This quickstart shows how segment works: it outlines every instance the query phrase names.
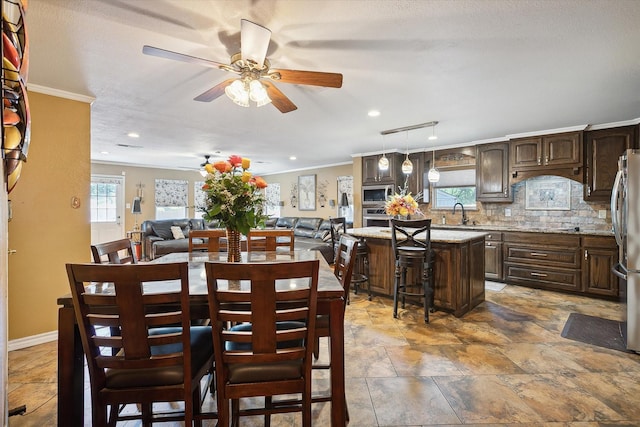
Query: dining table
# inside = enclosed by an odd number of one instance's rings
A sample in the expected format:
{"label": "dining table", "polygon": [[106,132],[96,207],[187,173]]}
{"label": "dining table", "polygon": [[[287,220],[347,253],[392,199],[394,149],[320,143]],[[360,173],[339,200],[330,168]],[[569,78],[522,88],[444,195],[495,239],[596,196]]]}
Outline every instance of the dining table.
{"label": "dining table", "polygon": [[[318,283],[317,314],[328,315],[330,323],[330,344],[331,369],[330,379],[331,399],[331,425],[343,427],[347,422],[347,415],[345,394],[344,345],[344,289],[320,252],[313,250],[298,250],[300,251],[242,252],[240,262],[247,263],[282,262],[320,260]],[[59,309],[58,328],[58,426],[84,426],[85,369],[84,355],[74,312],[72,297],[70,293],[57,298]],[[190,310],[193,319],[209,318],[206,277],[204,263],[210,261],[227,262],[227,252],[182,252],[168,254],[150,262],[153,263],[188,262],[189,268]],[[86,290],[97,294],[114,292],[111,284],[92,284]]]}

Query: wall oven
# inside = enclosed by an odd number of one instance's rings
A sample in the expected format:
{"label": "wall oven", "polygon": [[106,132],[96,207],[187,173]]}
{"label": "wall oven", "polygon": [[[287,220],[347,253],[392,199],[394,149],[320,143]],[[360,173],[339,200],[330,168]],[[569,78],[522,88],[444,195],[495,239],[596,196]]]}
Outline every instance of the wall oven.
{"label": "wall oven", "polygon": [[385,213],[384,204],[375,207],[371,207],[363,208],[363,227],[389,227],[389,216]]}
{"label": "wall oven", "polygon": [[363,207],[375,207],[384,206],[385,202],[387,201],[388,197],[392,195],[393,189],[393,185],[362,185],[362,203]]}

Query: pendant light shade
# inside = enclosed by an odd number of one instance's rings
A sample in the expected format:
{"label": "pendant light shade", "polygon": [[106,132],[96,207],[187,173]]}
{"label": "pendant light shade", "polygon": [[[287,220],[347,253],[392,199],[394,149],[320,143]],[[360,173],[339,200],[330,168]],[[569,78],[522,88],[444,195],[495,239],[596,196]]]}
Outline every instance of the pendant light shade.
{"label": "pendant light shade", "polygon": [[402,164],[401,169],[402,169],[402,173],[406,175],[410,175],[413,171],[413,165],[411,161],[408,157],[408,152],[406,156],[406,157]]}
{"label": "pendant light shade", "polygon": [[389,161],[385,154],[383,152],[383,156],[379,159],[378,164],[378,169],[381,171],[387,171],[389,168]]}
{"label": "pendant light shade", "polygon": [[432,183],[434,183],[438,182],[440,177],[440,173],[439,172],[435,166],[435,151],[436,150],[432,151],[432,162],[430,170],[428,172],[428,181]]}

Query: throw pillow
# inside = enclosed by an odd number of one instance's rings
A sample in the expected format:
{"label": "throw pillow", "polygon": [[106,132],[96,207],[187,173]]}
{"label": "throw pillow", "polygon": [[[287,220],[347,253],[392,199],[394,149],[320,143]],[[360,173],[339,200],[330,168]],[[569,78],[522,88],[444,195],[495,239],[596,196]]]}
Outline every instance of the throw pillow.
{"label": "throw pillow", "polygon": [[331,234],[330,230],[324,230],[322,234],[322,238],[323,242],[327,242],[331,241]]}
{"label": "throw pillow", "polygon": [[172,234],[174,239],[183,239],[186,237],[185,236],[181,228],[177,226],[172,226],[171,229]]}
{"label": "throw pillow", "polygon": [[173,239],[173,237],[170,224],[165,223],[162,223],[158,224],[153,224],[152,227],[154,234],[161,238],[166,240]]}

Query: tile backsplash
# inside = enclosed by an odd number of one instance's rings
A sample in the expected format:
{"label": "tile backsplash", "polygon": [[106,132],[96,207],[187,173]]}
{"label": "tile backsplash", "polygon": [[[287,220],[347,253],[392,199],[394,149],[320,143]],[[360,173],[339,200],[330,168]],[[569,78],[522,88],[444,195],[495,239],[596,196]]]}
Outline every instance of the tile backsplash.
{"label": "tile backsplash", "polygon": [[[610,206],[608,202],[585,202],[583,198],[583,185],[575,181],[560,177],[552,176],[541,176],[517,183],[512,188],[514,199],[513,203],[478,203],[477,209],[468,209],[466,214],[471,224],[474,220],[479,225],[492,225],[525,228],[561,229],[578,227],[582,230],[605,231],[611,230],[611,221]],[[459,224],[461,219],[459,209],[454,216],[451,210],[430,210],[430,205],[422,205],[421,209],[427,217],[431,217],[439,223],[443,214],[448,224]],[[606,218],[599,218],[600,211],[604,211]],[[527,185],[529,189],[529,204],[527,200]]]}

